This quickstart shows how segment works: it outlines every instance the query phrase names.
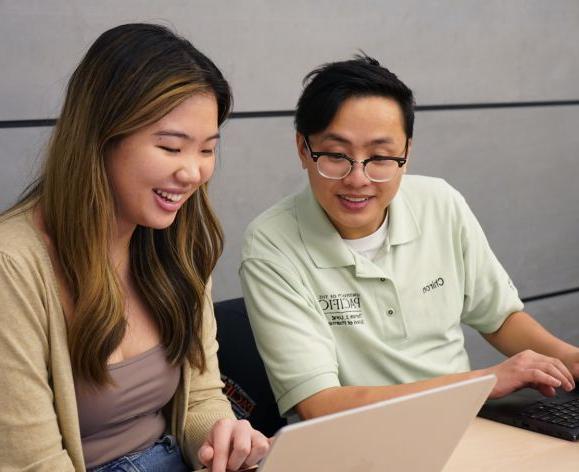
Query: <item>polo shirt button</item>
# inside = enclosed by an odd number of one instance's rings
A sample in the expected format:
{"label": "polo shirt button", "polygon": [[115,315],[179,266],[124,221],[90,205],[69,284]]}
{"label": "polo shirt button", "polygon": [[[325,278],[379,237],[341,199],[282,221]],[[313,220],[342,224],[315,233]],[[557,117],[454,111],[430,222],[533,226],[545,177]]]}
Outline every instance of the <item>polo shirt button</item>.
{"label": "polo shirt button", "polygon": [[388,309],[387,313],[389,317],[390,316],[393,316],[394,314],[394,310],[392,309]]}

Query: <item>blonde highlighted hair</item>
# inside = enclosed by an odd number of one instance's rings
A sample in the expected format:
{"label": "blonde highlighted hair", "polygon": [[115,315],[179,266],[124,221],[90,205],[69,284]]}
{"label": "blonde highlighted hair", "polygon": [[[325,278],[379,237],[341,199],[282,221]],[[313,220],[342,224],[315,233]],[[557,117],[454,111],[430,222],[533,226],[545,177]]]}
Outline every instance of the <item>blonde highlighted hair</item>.
{"label": "blonde highlighted hair", "polygon": [[[162,26],[149,24],[127,24],[106,31],[92,45],[69,81],[65,102],[51,139],[43,173],[22,198],[16,208],[38,201],[47,231],[54,245],[74,302],[74,312],[69,321],[69,344],[74,374],[98,385],[110,381],[106,367],[108,358],[124,337],[126,327],[124,295],[109,256],[109,241],[114,232],[115,210],[104,162],[106,150],[127,135],[157,121],[193,94],[208,93],[215,96],[218,108],[218,125],[222,124],[230,112],[232,101],[229,85],[213,62],[182,38]],[[203,185],[180,209],[173,224],[166,229],[158,230],[137,226],[130,243],[130,262],[132,274],[140,294],[154,317],[170,362],[179,363],[187,359],[202,372],[205,368],[205,358],[201,343],[202,315],[207,281],[222,251],[223,237],[221,228],[208,200],[207,186]]]}

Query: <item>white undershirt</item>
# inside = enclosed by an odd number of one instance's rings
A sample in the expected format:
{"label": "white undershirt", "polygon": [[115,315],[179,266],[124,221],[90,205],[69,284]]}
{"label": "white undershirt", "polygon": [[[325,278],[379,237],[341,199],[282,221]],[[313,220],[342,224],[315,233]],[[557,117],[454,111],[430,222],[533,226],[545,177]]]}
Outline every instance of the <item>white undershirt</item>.
{"label": "white undershirt", "polygon": [[343,238],[344,243],[350,248],[370,260],[373,260],[388,238],[388,212],[382,224],[374,233],[364,237],[356,239],[347,239]]}

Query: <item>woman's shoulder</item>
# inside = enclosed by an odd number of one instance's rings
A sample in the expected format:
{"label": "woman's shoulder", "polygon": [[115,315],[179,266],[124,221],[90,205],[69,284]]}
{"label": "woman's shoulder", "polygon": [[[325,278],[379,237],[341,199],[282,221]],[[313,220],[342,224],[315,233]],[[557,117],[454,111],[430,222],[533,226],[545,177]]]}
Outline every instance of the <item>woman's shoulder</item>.
{"label": "woman's shoulder", "polygon": [[18,210],[2,215],[0,219],[0,306],[0,318],[4,324],[9,323],[14,329],[27,334],[32,326],[47,328],[46,319],[50,312],[58,313],[50,308],[58,305],[58,290],[48,253],[40,232],[34,225],[33,214],[31,210],[22,211]]}
{"label": "woman's shoulder", "polygon": [[37,269],[46,268],[49,261],[44,243],[38,230],[34,227],[33,218],[33,211],[30,207],[21,209],[15,210],[0,216],[0,253],[1,259],[23,267],[36,267]]}

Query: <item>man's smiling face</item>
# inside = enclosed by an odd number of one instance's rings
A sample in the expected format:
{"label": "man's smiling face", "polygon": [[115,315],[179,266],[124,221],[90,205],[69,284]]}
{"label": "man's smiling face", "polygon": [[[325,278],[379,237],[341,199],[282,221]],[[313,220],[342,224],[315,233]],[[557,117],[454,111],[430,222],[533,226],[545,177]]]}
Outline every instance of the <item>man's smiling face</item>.
{"label": "man's smiling face", "polygon": [[[407,141],[401,108],[395,100],[379,96],[351,97],[343,102],[328,127],[321,132],[307,136],[312,151],[342,153],[360,162],[373,156],[404,157]],[[347,239],[357,239],[371,234],[379,228],[383,221],[388,207],[399,189],[404,167],[389,182],[372,182],[366,177],[361,164],[356,164],[349,175],[339,180],[328,179],[320,175],[304,141],[304,137],[298,133],[297,138],[298,149],[303,168],[307,170],[311,187],[314,195],[341,236]]]}

